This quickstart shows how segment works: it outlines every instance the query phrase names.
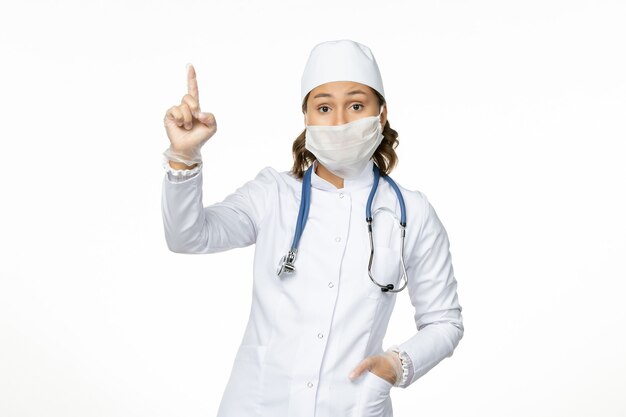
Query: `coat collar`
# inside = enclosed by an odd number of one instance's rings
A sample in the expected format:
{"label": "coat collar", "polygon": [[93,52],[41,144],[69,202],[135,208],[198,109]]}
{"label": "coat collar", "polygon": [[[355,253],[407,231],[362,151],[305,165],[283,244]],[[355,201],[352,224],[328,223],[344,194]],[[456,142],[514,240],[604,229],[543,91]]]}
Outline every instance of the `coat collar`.
{"label": "coat collar", "polygon": [[361,173],[357,177],[350,179],[344,179],[344,188],[336,188],[336,186],[322,178],[318,176],[315,172],[318,162],[316,159],[313,163],[313,171],[311,174],[311,186],[318,189],[334,192],[347,191],[352,191],[364,187],[372,187],[374,175],[373,170],[373,161],[371,158],[368,163]]}

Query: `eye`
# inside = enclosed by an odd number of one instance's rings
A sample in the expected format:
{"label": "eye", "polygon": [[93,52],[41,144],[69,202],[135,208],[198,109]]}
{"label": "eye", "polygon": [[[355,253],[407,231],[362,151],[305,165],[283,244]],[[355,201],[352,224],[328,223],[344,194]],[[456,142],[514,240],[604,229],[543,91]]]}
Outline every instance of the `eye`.
{"label": "eye", "polygon": [[[327,106],[322,106],[318,108],[318,110],[325,109],[323,108],[328,109],[330,108]],[[322,111],[322,113],[327,113],[327,111]]]}
{"label": "eye", "polygon": [[[352,104],[354,105],[350,106],[354,108],[354,106],[360,106],[360,108],[364,107],[360,104]],[[358,110],[360,109],[356,109],[354,110]]]}

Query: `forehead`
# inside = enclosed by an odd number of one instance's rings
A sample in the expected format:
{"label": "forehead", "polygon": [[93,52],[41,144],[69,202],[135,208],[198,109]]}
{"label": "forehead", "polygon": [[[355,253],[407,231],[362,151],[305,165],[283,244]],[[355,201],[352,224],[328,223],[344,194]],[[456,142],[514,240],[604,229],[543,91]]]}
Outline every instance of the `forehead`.
{"label": "forehead", "polygon": [[359,90],[372,97],[374,94],[368,85],[351,81],[334,81],[319,85],[312,90],[309,95],[310,98],[315,98],[316,95],[321,94],[327,95],[328,94],[335,98],[340,98],[348,93]]}

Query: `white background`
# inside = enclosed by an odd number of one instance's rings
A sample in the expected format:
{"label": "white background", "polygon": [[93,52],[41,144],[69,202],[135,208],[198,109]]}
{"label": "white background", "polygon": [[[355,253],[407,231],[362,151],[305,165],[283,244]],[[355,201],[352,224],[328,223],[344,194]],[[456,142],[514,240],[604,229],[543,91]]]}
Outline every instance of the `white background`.
{"label": "white background", "polygon": [[[399,164],[391,176],[403,186],[426,193],[448,231],[466,332],[455,352],[408,388],[391,390],[396,416],[625,416],[626,410],[625,265],[626,221],[624,150],[626,105],[626,3],[619,1],[316,1],[107,1],[3,2],[0,8],[0,108],[3,178],[0,211],[0,416],[215,416],[249,314],[254,246],[205,256],[170,253],[166,246],[161,215],[162,152],[169,144],[162,122],[165,112],[186,94],[186,62],[193,62],[197,71],[202,110],[215,113],[219,132],[204,146],[204,205],[218,202],[266,166],[287,171],[291,166],[291,143],[304,127],[299,102],[301,73],[311,48],[321,41],[348,38],[371,47],[383,76],[391,126],[400,133]],[[400,293],[384,345],[405,341],[416,331],[408,294]],[[229,268],[239,269],[239,279],[226,281],[222,277]]]}

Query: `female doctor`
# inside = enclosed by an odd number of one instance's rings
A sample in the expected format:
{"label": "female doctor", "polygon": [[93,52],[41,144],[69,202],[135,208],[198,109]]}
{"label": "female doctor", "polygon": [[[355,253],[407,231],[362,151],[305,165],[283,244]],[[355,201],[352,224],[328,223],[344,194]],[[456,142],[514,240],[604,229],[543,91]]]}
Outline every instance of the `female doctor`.
{"label": "female doctor", "polygon": [[[464,329],[447,234],[425,193],[400,186],[388,176],[396,163],[397,132],[390,127],[381,75],[371,50],[363,44],[346,39],[323,42],[313,47],[301,78],[301,95],[305,129],[292,145],[294,161],[291,171],[278,171],[268,166],[220,202],[203,207],[201,147],[217,130],[214,115],[200,110],[198,87],[194,67],[187,66],[188,90],[181,102],[168,110],[163,121],[171,144],[162,155],[166,174],[162,186],[162,210],[166,242],[170,250],[177,253],[213,253],[255,244],[252,305],[249,320],[219,406],[218,417],[392,417],[391,387],[408,387],[446,357],[450,357],[463,335]],[[416,333],[401,343],[382,349],[382,343],[398,292],[406,289],[415,311]]]}

